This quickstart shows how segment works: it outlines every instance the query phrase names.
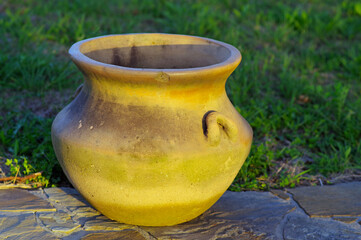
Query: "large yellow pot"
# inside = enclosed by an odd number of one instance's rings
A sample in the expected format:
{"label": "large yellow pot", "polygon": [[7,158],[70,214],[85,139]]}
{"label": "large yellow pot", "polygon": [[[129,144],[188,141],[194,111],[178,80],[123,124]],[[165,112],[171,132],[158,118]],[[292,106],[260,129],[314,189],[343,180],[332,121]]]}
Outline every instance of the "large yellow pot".
{"label": "large yellow pot", "polygon": [[128,34],[124,35],[111,35],[84,40],[73,45],[69,51],[72,59],[85,76],[85,82],[77,97],[56,116],[52,128],[52,139],[56,155],[65,173],[75,188],[98,210],[109,218],[125,223],[152,226],[174,225],[197,217],[213,205],[229,187],[249,153],[252,139],[252,129],[233,107],[225,92],[225,82],[240,62],[241,56],[237,49],[227,44],[214,40],[192,36],[161,34]]}

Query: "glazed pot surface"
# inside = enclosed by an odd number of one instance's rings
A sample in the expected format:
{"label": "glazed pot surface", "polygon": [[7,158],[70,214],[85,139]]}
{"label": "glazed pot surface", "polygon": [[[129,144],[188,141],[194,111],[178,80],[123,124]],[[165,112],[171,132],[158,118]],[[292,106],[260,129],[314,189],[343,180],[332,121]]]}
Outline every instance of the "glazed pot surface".
{"label": "glazed pot surface", "polygon": [[249,153],[252,139],[252,131],[249,125],[234,108],[227,97],[224,86],[227,79],[240,62],[241,56],[238,50],[227,44],[209,39],[191,36],[162,34],[128,34],[124,35],[113,35],[84,40],[73,45],[69,52],[74,62],[85,76],[85,82],[76,98],[58,114],[53,123],[52,130],[53,145],[58,159],[65,173],[75,188],[98,210],[110,218],[124,223],[151,226],[173,225],[190,220],[200,215],[215,203],[231,184]]}

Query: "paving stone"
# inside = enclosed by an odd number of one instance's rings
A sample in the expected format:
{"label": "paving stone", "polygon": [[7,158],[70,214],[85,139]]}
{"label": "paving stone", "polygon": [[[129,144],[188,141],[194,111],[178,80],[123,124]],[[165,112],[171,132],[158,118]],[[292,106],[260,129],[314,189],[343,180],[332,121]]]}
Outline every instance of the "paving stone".
{"label": "paving stone", "polygon": [[84,226],[85,222],[90,221],[96,219],[96,217],[100,217],[101,215],[102,214],[94,209],[95,208],[89,207],[70,207],[68,210],[70,211],[72,216],[74,220],[78,221],[82,226],[83,224]]}
{"label": "paving stone", "polygon": [[166,227],[141,227],[156,237],[163,239],[254,239],[279,239],[279,233],[280,224],[284,216],[296,207],[292,202],[283,200],[267,192],[231,192],[227,191],[215,205],[205,213],[196,219],[189,222],[174,226]]}
{"label": "paving stone", "polygon": [[44,189],[45,193],[48,195],[49,201],[55,204],[63,206],[67,208],[73,207],[90,206],[87,202],[75,189],[69,188],[46,188],[48,189]]}
{"label": "paving stone", "polygon": [[344,216],[355,216],[353,217],[361,216],[361,182],[353,182],[349,183],[345,183],[336,185],[332,185],[308,187],[301,187],[287,190],[292,193],[293,197],[306,212],[309,216],[314,217],[321,217]]}
{"label": "paving stone", "polygon": [[102,215],[98,216],[93,219],[89,220],[85,222],[83,228],[87,231],[100,231],[98,230],[105,231],[123,230],[126,229],[131,228],[131,226],[113,221]]}
{"label": "paving stone", "polygon": [[92,233],[85,236],[86,237],[80,238],[83,240],[119,240],[123,239],[140,240],[144,240],[147,238],[144,238],[141,234],[134,230],[122,230],[124,231],[112,232]]}
{"label": "paving stone", "polygon": [[356,217],[333,217],[333,219],[339,221],[347,223],[351,223],[356,222],[358,218]]}
{"label": "paving stone", "polygon": [[[326,213],[334,218],[310,218],[298,207],[295,212],[296,204],[287,194],[279,190],[271,192],[226,192],[218,202],[201,216],[189,222],[169,227],[140,227],[118,223],[109,219],[102,215],[88,204],[75,189],[67,188],[54,188],[30,193],[23,190],[14,189],[0,190],[0,239],[55,239],[60,238],[65,240],[80,239],[178,239],[213,239],[226,240],[237,239],[241,240],[266,239],[361,239],[361,222],[359,217],[345,214],[346,210],[353,213],[361,210],[360,193],[361,183],[350,183],[333,186],[296,188],[288,190],[305,210],[309,208],[315,200],[320,206],[324,217],[326,210],[334,212]],[[47,199],[59,209],[55,212],[48,212],[56,210],[45,200]],[[327,209],[336,206],[338,210]],[[315,187],[317,191],[310,189]],[[337,206],[338,203],[345,206]],[[317,195],[318,197],[310,198]]]}
{"label": "paving stone", "polygon": [[37,215],[37,216],[44,228],[48,229],[48,230],[53,232],[58,236],[65,236],[70,234],[80,227],[81,225],[78,223],[74,222],[70,216],[67,213],[63,212],[58,212],[54,213],[41,213]]}
{"label": "paving stone", "polygon": [[361,239],[361,227],[356,228],[351,226],[351,225],[323,218],[311,218],[295,215],[297,216],[290,216],[284,228],[284,234],[283,239],[308,240],[312,239],[319,240],[354,240]]}
{"label": "paving stone", "polygon": [[0,211],[7,212],[25,212],[56,211],[56,209],[48,202],[42,199],[41,198],[30,193],[26,190],[14,189],[5,189],[0,191]]}
{"label": "paving stone", "polygon": [[44,230],[36,221],[35,214],[31,213],[25,213],[18,215],[0,215],[0,239],[15,240],[15,239],[20,240],[27,240],[32,239],[43,240],[47,240],[60,239],[52,234]]}
{"label": "paving stone", "polygon": [[36,189],[32,189],[27,191],[27,192],[32,194],[44,200],[48,201],[47,196],[45,194],[44,190],[40,188]]}
{"label": "paving stone", "polygon": [[281,198],[285,200],[289,200],[290,198],[290,197],[285,191],[276,189],[271,189],[270,192],[276,196]]}

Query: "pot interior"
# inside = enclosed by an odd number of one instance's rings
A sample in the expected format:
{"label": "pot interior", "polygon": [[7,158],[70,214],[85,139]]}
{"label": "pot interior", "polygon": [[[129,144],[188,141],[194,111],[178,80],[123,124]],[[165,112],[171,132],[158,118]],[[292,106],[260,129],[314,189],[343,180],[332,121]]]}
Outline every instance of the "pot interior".
{"label": "pot interior", "polygon": [[215,44],[182,44],[170,45],[165,45],[140,46],[107,48],[83,53],[88,57],[96,61],[108,64],[116,65],[125,67],[136,68],[167,69],[179,69],[203,67],[223,62],[231,56],[230,50],[223,46]]}

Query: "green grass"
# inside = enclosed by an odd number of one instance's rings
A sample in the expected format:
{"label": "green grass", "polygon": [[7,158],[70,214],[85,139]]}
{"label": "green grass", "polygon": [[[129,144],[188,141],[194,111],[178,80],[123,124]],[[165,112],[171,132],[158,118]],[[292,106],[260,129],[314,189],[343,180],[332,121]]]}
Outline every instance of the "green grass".
{"label": "green grass", "polygon": [[[82,77],[67,55],[67,49],[76,41],[100,35],[136,32],[159,32],[195,35],[217,39],[234,45],[242,52],[243,58],[241,65],[230,78],[226,87],[231,101],[254,129],[254,141],[250,155],[230,189],[235,190],[292,187],[302,184],[314,184],[320,180],[332,182],[333,177],[341,175],[361,175],[361,2],[344,0],[282,1],[212,1],[116,1],[80,0],[64,1],[6,0],[0,3],[0,151],[1,161],[19,159],[13,168],[23,165],[23,174],[40,171],[44,171],[42,181],[48,186],[64,183],[64,178],[51,146],[50,127],[55,114],[70,100],[71,94],[82,81]],[[57,98],[51,96],[57,93]]]}

